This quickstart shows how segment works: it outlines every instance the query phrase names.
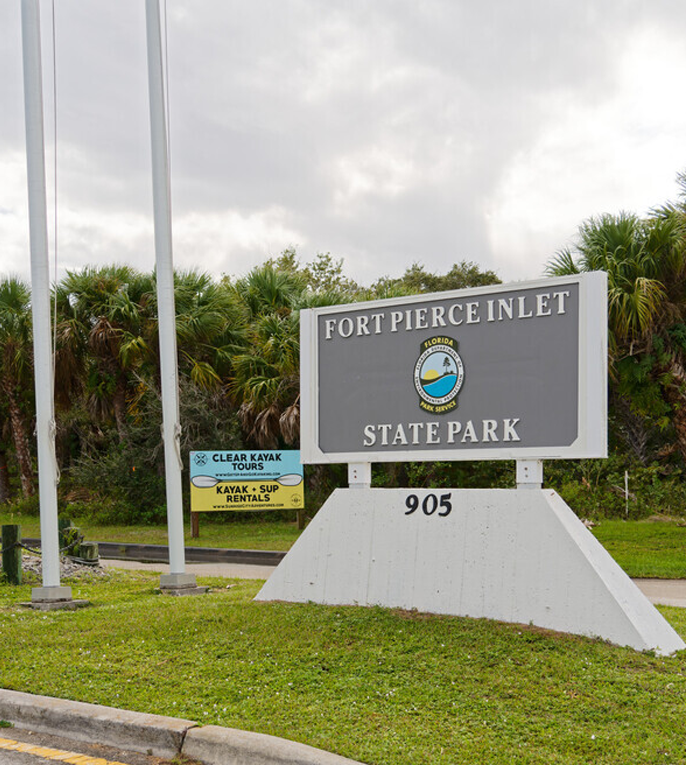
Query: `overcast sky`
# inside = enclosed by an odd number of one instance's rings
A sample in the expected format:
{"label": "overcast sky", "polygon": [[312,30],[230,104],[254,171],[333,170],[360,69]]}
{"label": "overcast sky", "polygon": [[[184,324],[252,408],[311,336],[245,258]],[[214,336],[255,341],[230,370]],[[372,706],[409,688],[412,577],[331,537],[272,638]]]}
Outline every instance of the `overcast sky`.
{"label": "overcast sky", "polygon": [[[324,251],[344,260],[346,273],[365,285],[382,275],[399,275],[415,261],[441,273],[463,258],[494,270],[504,281],[537,278],[552,255],[572,240],[578,224],[589,215],[630,210],[641,214],[677,195],[676,172],[686,169],[686,4],[679,0],[527,0],[248,0],[166,0],[175,266],[238,275],[293,245],[305,261]],[[147,270],[154,266],[144,1],[136,0],[56,0],[57,109],[53,99],[52,2],[41,0],[49,208],[54,210],[54,120],[57,116],[58,277],[66,270],[125,261]],[[0,10],[0,273],[28,277],[29,264],[20,1],[2,0]]]}

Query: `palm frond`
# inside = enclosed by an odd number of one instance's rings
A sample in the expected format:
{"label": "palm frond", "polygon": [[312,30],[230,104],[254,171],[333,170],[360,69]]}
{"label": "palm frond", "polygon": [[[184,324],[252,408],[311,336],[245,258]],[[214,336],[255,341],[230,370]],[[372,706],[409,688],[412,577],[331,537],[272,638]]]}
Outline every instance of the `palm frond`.
{"label": "palm frond", "polygon": [[580,273],[580,270],[571,253],[568,249],[563,249],[555,254],[555,255],[547,265],[545,269],[546,276],[560,276],[571,275]]}
{"label": "palm frond", "polygon": [[299,396],[295,403],[285,409],[280,416],[279,421],[279,425],[282,436],[287,444],[292,445],[298,440],[300,432],[300,413]]}

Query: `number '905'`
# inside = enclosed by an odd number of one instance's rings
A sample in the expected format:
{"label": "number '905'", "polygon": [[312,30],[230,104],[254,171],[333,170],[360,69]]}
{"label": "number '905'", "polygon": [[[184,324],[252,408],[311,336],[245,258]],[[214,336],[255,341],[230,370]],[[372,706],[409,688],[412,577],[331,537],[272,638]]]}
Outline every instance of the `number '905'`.
{"label": "number '905'", "polygon": [[450,514],[452,508],[451,493],[443,494],[440,497],[432,493],[425,495],[422,500],[415,494],[408,495],[405,501],[407,509],[404,515],[409,515],[415,512],[421,506],[422,511],[425,515],[429,516],[435,513],[439,516],[444,517]]}

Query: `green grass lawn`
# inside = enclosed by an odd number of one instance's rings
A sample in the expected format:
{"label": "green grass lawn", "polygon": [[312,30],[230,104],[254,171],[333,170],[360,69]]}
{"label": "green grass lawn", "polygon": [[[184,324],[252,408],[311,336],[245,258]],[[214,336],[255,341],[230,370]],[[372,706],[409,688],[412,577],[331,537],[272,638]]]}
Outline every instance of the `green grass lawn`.
{"label": "green grass lawn", "polygon": [[[388,609],[252,602],[260,583],[244,581],[204,580],[214,588],[205,597],[167,598],[156,594],[157,575],[115,573],[106,581],[72,584],[75,597],[87,597],[94,606],[74,612],[35,612],[16,605],[31,596],[29,587],[0,586],[0,685],[6,688],[167,715],[276,735],[310,744],[373,765],[546,764],[685,763],[686,657],[658,658],[594,640],[553,633],[534,628],[480,620],[425,615]],[[686,636],[686,610],[663,608],[662,612],[682,636]]]}
{"label": "green grass lawn", "polygon": [[627,521],[605,520],[593,528],[593,533],[625,571],[633,577],[686,578],[686,525],[678,525],[677,521]]}
{"label": "green grass lawn", "polygon": [[[196,539],[191,538],[188,524],[185,530],[185,545],[190,546],[270,550],[288,550],[298,537],[300,533],[295,522],[254,519],[231,523],[213,521],[209,514],[202,514],[200,518],[200,536]],[[99,541],[167,545],[167,525],[151,526],[97,526],[78,520],[73,522],[79,526],[87,541]],[[40,537],[40,526],[38,518],[29,516],[19,516],[0,513],[0,524],[20,524],[23,537],[36,538]]]}
{"label": "green grass lawn", "polygon": [[[636,521],[604,520],[591,531],[631,577],[686,578],[686,525],[682,526],[675,521]],[[217,522],[209,513],[200,516],[200,538],[192,539],[186,527],[186,545],[227,548],[273,550],[289,550],[300,534],[295,522],[254,519],[237,522]],[[157,544],[167,544],[167,526],[97,526],[77,521],[87,540]],[[0,513],[0,523],[19,523],[24,537],[40,537],[38,518]]]}

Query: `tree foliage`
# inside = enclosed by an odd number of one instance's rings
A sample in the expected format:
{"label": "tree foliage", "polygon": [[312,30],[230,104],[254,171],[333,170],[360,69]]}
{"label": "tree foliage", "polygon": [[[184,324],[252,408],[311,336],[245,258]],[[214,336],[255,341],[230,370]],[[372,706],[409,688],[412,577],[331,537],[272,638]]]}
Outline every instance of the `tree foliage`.
{"label": "tree foliage", "polygon": [[427,272],[423,265],[415,263],[405,271],[402,277],[397,278],[383,277],[372,286],[372,291],[382,294],[387,294],[392,291],[402,291],[406,294],[418,294],[460,289],[497,284],[501,281],[493,271],[482,271],[476,263],[464,261],[455,263],[446,274],[435,274]]}
{"label": "tree foliage", "polygon": [[647,461],[650,435],[657,427],[668,437],[672,431],[682,459],[686,461],[686,213],[683,204],[668,204],[643,218],[625,212],[591,218],[581,224],[574,248],[561,251],[550,262],[547,270],[550,275],[563,275],[591,271],[606,271],[608,278],[608,306],[611,400],[613,409],[611,419],[617,434],[642,462]]}
{"label": "tree foliage", "polygon": [[[492,283],[496,276],[467,263],[455,264],[446,275],[432,274],[415,264],[402,278],[363,288],[343,272],[343,261],[321,253],[303,264],[294,249],[290,249],[240,278],[224,277],[218,280],[196,270],[175,273],[176,323],[184,455],[191,448],[213,449],[299,446],[299,313],[301,309],[421,291]],[[55,287],[55,351],[57,422],[56,449],[62,476],[61,501],[106,499],[111,512],[130,521],[129,510],[149,520],[163,515],[160,379],[155,273],[141,273],[131,266],[113,265],[70,271]],[[33,413],[32,343],[29,289],[23,282],[8,277],[0,282],[0,382],[4,394],[0,409],[0,502],[9,499],[17,479],[26,497],[34,491],[34,454],[30,436]],[[327,483],[321,471],[313,470],[316,481]]]}
{"label": "tree foliage", "polygon": [[[292,247],[241,277],[214,278],[195,270],[175,273],[176,320],[184,458],[190,449],[298,448],[300,421],[299,372],[299,314],[305,308],[497,284],[497,274],[464,260],[437,274],[416,262],[399,277],[383,277],[367,288],[345,274],[342,261],[325,252],[304,263]],[[56,287],[56,350],[57,454],[63,478],[60,493],[61,503],[88,502],[108,508],[112,520],[163,519],[164,507],[159,358],[155,273],[141,273],[132,267],[114,265],[69,272]],[[627,213],[592,217],[581,224],[575,245],[551,258],[547,272],[557,275],[602,270],[608,273],[610,348],[610,421],[613,444],[621,455],[630,455],[651,470],[683,471],[686,458],[686,208],[683,197],[642,217]],[[4,394],[0,407],[0,503],[19,489],[28,497],[34,489],[32,345],[29,290],[17,279],[0,280],[0,382]],[[450,481],[476,486],[507,480],[511,466],[486,462],[478,465],[386,465],[375,468],[375,484],[386,486]],[[326,492],[346,478],[343,470],[319,467],[309,470],[308,490]],[[592,485],[582,464],[566,472]]]}
{"label": "tree foliage", "polygon": [[[0,412],[4,429],[9,429],[16,458],[23,496],[28,497],[35,493],[28,423],[31,418],[32,398],[32,341],[29,291],[27,285],[14,277],[0,279],[0,385],[4,396]],[[8,487],[4,486],[2,491],[7,491]]]}

